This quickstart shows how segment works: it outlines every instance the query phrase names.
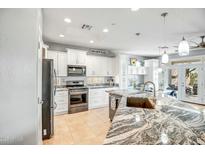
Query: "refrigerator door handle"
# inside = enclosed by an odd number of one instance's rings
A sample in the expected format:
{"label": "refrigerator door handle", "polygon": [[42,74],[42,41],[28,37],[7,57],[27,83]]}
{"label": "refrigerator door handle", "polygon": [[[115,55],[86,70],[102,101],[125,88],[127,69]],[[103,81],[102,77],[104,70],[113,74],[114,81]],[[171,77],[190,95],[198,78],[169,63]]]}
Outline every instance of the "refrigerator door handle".
{"label": "refrigerator door handle", "polygon": [[[55,85],[57,81],[57,77],[55,69],[54,70],[54,79]],[[56,84],[54,87],[54,97],[56,93]]]}
{"label": "refrigerator door handle", "polygon": [[54,100],[54,111],[57,107],[57,104]]}

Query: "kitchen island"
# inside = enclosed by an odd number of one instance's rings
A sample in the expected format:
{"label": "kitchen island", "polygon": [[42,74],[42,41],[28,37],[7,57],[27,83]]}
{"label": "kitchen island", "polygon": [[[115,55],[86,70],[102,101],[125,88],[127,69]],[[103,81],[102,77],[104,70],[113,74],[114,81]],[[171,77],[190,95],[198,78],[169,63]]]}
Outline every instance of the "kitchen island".
{"label": "kitchen island", "polygon": [[186,103],[177,100],[169,97],[165,97],[161,94],[157,94],[156,109],[147,109],[131,107],[127,107],[127,96],[145,97],[145,94],[141,94],[137,91],[135,95],[132,91],[130,94],[127,90],[116,90],[107,92],[111,95],[118,95],[122,96],[121,100],[117,109],[111,126],[104,141],[104,145],[119,145],[126,144],[124,145],[139,144],[149,145],[172,144],[180,144],[178,145],[187,144],[205,144],[205,112],[202,110],[196,109]]}

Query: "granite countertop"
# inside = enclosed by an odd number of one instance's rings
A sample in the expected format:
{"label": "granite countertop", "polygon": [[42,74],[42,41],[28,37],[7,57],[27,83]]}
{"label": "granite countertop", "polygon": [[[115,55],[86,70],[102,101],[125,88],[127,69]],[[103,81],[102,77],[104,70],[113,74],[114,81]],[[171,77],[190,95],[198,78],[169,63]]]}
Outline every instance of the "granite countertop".
{"label": "granite countertop", "polygon": [[[109,86],[111,85],[86,85],[87,88],[92,89],[106,88],[119,88],[119,86],[117,85]],[[56,85],[56,88],[67,88],[66,85]]]}
{"label": "granite countertop", "polygon": [[111,85],[87,85],[88,88],[91,89],[106,88],[119,88],[119,86],[117,85],[109,86]]}
{"label": "granite countertop", "polygon": [[110,128],[104,141],[104,145],[117,144],[145,144],[143,145],[162,144],[205,144],[205,112],[202,110],[196,109],[186,103],[181,102],[169,97],[164,97],[158,93],[156,107],[155,109],[147,109],[128,107],[126,105],[127,96],[145,96],[145,94],[141,94],[137,90],[135,95],[131,92],[124,90],[117,90],[115,91],[107,91],[111,94],[117,95],[121,95],[122,97],[121,101],[115,115]]}

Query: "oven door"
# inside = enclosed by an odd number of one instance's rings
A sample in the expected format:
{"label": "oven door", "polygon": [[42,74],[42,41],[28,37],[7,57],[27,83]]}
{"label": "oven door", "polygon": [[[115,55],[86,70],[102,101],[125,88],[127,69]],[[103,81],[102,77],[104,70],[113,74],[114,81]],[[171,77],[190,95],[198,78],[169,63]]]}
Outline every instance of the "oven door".
{"label": "oven door", "polygon": [[73,90],[75,91],[70,91],[70,107],[75,107],[84,105],[88,104],[88,92],[86,91],[81,91],[75,90],[77,91]]}
{"label": "oven door", "polygon": [[67,68],[67,75],[70,76],[86,76],[86,67],[84,66],[75,66],[69,65]]}

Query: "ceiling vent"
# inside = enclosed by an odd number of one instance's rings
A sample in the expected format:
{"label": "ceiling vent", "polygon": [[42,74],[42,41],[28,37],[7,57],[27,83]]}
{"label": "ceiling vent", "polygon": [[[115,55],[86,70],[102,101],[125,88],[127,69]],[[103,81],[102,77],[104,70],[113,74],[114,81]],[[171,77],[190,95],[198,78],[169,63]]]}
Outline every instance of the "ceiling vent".
{"label": "ceiling vent", "polygon": [[91,30],[93,26],[85,24],[83,24],[81,28],[84,30]]}
{"label": "ceiling vent", "polygon": [[109,50],[97,49],[89,49],[89,52],[88,50],[87,55],[103,56],[104,57],[115,57],[115,54]]}

